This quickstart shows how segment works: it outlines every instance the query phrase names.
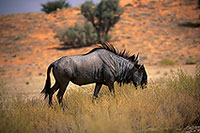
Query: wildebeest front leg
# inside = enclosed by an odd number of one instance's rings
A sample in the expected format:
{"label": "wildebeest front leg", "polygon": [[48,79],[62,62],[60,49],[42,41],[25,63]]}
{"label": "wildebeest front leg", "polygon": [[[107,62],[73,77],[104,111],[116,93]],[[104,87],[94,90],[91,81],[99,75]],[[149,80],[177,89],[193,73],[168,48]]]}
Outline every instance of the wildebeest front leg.
{"label": "wildebeest front leg", "polygon": [[139,85],[135,82],[133,82],[134,85],[137,91],[137,87]]}
{"label": "wildebeest front leg", "polygon": [[102,84],[98,83],[97,82],[95,88],[94,92],[94,96],[93,94],[94,98],[96,98],[98,97],[98,94],[101,88]]}
{"label": "wildebeest front leg", "polygon": [[107,84],[107,86],[108,86],[111,93],[112,94],[115,96],[114,83],[115,82],[111,83],[113,82]]}

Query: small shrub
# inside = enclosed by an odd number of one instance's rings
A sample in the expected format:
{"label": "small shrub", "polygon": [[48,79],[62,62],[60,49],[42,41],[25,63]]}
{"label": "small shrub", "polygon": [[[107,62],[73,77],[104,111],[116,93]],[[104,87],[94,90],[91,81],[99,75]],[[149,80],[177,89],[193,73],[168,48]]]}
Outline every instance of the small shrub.
{"label": "small shrub", "polygon": [[42,8],[41,10],[46,13],[48,14],[57,10],[57,9],[68,8],[70,7],[70,4],[64,0],[58,0],[54,1],[50,1],[45,4],[41,4]]}
{"label": "small shrub", "polygon": [[164,58],[161,60],[161,64],[166,65],[175,65],[176,63],[174,61],[167,58]]}
{"label": "small shrub", "polygon": [[76,23],[74,27],[70,27],[66,29],[66,31],[58,33],[56,36],[56,38],[58,38],[62,43],[63,41],[65,45],[76,47],[82,47],[91,45],[96,43],[97,39],[97,35],[94,28],[93,27],[91,23],[86,22],[83,26],[81,26]]}
{"label": "small shrub", "polygon": [[192,65],[197,63],[195,61],[190,59],[189,61],[189,59],[187,60],[186,61],[186,65]]}

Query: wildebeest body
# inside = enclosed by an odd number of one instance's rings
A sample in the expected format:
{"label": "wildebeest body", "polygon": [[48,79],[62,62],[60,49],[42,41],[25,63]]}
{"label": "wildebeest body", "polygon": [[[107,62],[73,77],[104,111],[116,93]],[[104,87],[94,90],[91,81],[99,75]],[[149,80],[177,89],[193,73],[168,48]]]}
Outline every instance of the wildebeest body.
{"label": "wildebeest body", "polygon": [[[95,83],[99,82],[100,83],[104,83],[104,81],[111,80],[115,81],[119,79],[119,75],[124,74],[126,74],[127,71],[124,70],[130,70],[134,65],[133,63],[129,63],[129,61],[125,60],[121,57],[117,56],[110,52],[102,49],[103,50],[99,50],[87,55],[78,55],[74,56],[64,57],[60,59],[54,63],[54,72],[55,76],[57,71],[60,71],[60,73],[56,75],[64,75],[63,76],[68,78],[74,83],[79,85],[83,85],[96,82]],[[123,68],[123,67],[127,67],[128,68]],[[108,56],[105,58],[104,56]]]}
{"label": "wildebeest body", "polygon": [[[128,83],[133,82],[136,86],[138,83],[142,83],[143,73],[146,73],[146,71],[140,70],[139,67],[145,67],[142,65],[136,68],[138,62],[134,55],[129,57],[125,56],[124,57],[124,53],[118,54],[115,50],[112,45],[102,44],[103,48],[95,49],[86,54],[81,55],[69,56],[65,56],[54,62],[49,66],[47,73],[47,78],[45,87],[42,92],[45,93],[46,97],[49,95],[49,103],[51,105],[53,93],[59,89],[59,91],[57,95],[59,103],[62,101],[63,95],[69,82],[70,81],[78,85],[83,85],[92,83],[96,83],[95,91],[94,92],[94,96],[97,97],[100,89],[103,84],[108,86],[110,91],[114,93],[114,82],[116,81],[119,83]],[[55,78],[56,82],[54,86],[50,89],[50,79],[49,74],[52,67],[53,69],[53,74]]]}

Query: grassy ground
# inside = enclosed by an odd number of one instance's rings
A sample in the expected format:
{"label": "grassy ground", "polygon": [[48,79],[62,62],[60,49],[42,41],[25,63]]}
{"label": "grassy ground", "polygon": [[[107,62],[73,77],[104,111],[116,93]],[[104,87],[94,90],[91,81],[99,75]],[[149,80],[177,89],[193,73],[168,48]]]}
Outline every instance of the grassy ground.
{"label": "grassy ground", "polygon": [[179,72],[173,73],[166,78],[161,79],[157,81],[150,81],[148,87],[149,88],[135,90],[133,86],[127,85],[120,87],[116,84],[116,97],[111,96],[107,88],[105,86],[100,92],[100,97],[92,103],[92,96],[93,90],[88,88],[79,90],[70,90],[64,99],[64,104],[62,108],[56,103],[56,99],[54,97],[54,104],[52,108],[48,107],[47,102],[39,99],[28,100],[24,100],[19,96],[11,96],[4,89],[4,83],[0,81],[0,132],[102,132],[126,132],[163,131],[169,130],[171,131],[180,130],[189,125],[190,126],[199,117],[200,111],[200,66],[197,67],[195,76],[190,76],[180,70]]}

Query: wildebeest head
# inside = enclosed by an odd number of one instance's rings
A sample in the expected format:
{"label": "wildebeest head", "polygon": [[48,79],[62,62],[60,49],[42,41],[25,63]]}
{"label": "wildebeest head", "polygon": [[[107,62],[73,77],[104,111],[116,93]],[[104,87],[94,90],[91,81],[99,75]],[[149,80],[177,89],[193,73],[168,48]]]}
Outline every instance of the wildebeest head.
{"label": "wildebeest head", "polygon": [[138,85],[141,85],[142,89],[147,86],[147,75],[144,65],[140,62],[139,61],[139,54],[138,52],[136,59],[133,54],[132,59],[133,57],[132,62],[134,62],[134,66],[132,74],[132,81],[133,83],[136,87],[136,89]]}

